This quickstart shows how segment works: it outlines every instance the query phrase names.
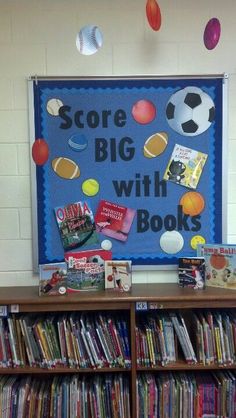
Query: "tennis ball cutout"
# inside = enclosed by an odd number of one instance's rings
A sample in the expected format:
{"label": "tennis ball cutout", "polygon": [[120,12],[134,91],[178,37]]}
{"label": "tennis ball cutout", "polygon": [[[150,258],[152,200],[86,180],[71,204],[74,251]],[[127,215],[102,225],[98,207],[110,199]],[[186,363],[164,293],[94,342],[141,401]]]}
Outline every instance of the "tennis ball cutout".
{"label": "tennis ball cutout", "polygon": [[198,192],[191,192],[193,191],[185,193],[180,200],[180,204],[182,208],[183,213],[187,215],[194,216],[198,215],[204,210],[205,206],[205,202],[203,196]]}
{"label": "tennis ball cutout", "polygon": [[95,196],[98,192],[100,187],[98,181],[92,178],[90,178],[86,180],[82,183],[82,190],[85,195],[90,197]]}

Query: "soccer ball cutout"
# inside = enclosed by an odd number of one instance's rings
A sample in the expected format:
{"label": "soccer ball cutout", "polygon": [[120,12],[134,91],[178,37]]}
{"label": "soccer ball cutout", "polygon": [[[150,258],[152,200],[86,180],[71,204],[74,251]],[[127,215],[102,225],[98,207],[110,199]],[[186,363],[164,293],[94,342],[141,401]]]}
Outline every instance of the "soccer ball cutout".
{"label": "soccer ball cutout", "polygon": [[100,255],[95,255],[91,257],[89,257],[88,262],[91,263],[97,263],[100,267],[104,266],[104,261]]}
{"label": "soccer ball cutout", "polygon": [[171,96],[166,108],[166,114],[167,120],[171,128],[178,133],[185,136],[194,136],[199,135],[206,131],[214,120],[215,116],[215,106],[211,97],[198,87],[190,86],[178,91]]}

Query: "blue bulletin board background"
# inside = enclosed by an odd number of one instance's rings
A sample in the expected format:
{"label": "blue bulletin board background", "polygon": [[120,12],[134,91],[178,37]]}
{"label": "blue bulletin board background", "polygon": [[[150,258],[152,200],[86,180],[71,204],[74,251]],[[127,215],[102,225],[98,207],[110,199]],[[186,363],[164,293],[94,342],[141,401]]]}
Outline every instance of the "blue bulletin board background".
{"label": "blue bulletin board background", "polygon": [[[223,75],[212,77],[145,77],[58,79],[31,78],[30,82],[32,95],[33,115],[32,146],[36,138],[44,138],[49,147],[49,158],[43,166],[36,166],[32,160],[33,186],[33,206],[34,232],[35,264],[58,262],[64,260],[64,253],[53,208],[80,201],[88,201],[95,215],[99,200],[104,199],[136,210],[136,214],[126,243],[111,238],[113,259],[131,259],[134,266],[150,266],[157,268],[176,265],[179,257],[196,255],[196,251],[191,244],[193,236],[202,236],[207,243],[221,243],[223,238],[223,197],[222,192],[223,178],[223,87],[225,80]],[[208,158],[203,169],[196,191],[200,193],[205,203],[204,209],[197,217],[198,228],[190,215],[184,218],[179,211],[179,203],[182,196],[191,189],[170,181],[163,180],[163,176],[171,156],[175,143],[207,154]],[[189,86],[197,86],[212,98],[215,106],[215,117],[209,128],[200,135],[186,136],[178,133],[170,127],[166,115],[166,107],[170,98],[175,92]],[[81,174],[78,178],[68,180],[58,176],[52,168],[52,160],[58,157],[65,157],[71,159],[79,166]],[[169,139],[166,148],[162,154],[153,158],[146,158],[143,151],[146,140],[152,135],[164,131]],[[154,104],[157,116],[149,123],[137,123],[132,114],[133,105],[141,100],[148,100]],[[166,231],[177,231],[184,242],[179,252],[167,253],[161,245],[161,238]],[[67,144],[72,135],[84,135],[89,144],[82,152],[75,151]],[[82,183],[89,178],[96,179],[99,184],[99,192],[93,197],[85,196],[82,190]],[[54,115],[47,110],[47,102],[52,99],[58,99],[63,105],[63,111]],[[102,111],[109,111],[110,116],[106,121],[102,116]],[[117,115],[123,115],[122,123],[117,123]],[[99,234],[100,243],[106,236]],[[86,246],[79,250],[87,250]],[[101,152],[101,143],[104,148]]]}

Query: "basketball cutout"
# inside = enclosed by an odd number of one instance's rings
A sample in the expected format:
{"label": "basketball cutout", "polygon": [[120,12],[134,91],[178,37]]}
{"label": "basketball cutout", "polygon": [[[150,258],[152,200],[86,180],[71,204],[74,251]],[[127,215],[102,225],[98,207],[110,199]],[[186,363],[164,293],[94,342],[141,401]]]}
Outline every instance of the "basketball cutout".
{"label": "basketball cutout", "polygon": [[149,137],[146,141],[144,145],[143,152],[145,157],[148,158],[153,158],[158,156],[164,152],[168,143],[168,136],[166,132],[159,132]]}
{"label": "basketball cutout", "polygon": [[109,282],[113,281],[113,276],[112,275],[108,275],[107,278],[107,279]]}
{"label": "basketball cutout", "polygon": [[210,263],[213,269],[220,270],[226,267],[227,265],[227,261],[226,259],[223,255],[219,254],[212,254],[210,258]]}
{"label": "basketball cutout", "polygon": [[205,206],[205,202],[203,196],[198,192],[191,192],[193,191],[185,193],[180,200],[180,204],[182,208],[183,213],[187,215],[194,216],[198,215],[203,211]]}
{"label": "basketball cutout", "polygon": [[80,169],[79,167],[74,161],[64,157],[56,157],[52,162],[52,167],[54,171],[58,176],[63,178],[66,179],[74,179],[79,177],[80,175]]}

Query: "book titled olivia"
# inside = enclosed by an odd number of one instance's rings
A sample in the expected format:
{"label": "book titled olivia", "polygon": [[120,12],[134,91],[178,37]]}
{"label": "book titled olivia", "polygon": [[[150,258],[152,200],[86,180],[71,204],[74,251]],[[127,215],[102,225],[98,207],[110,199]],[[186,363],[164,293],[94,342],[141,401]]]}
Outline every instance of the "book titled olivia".
{"label": "book titled olivia", "polygon": [[135,210],[106,200],[100,200],[95,216],[95,223],[97,232],[101,233],[112,238],[122,241],[126,241],[136,212]]}

